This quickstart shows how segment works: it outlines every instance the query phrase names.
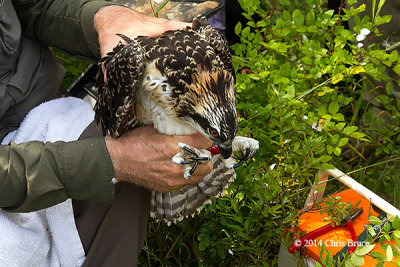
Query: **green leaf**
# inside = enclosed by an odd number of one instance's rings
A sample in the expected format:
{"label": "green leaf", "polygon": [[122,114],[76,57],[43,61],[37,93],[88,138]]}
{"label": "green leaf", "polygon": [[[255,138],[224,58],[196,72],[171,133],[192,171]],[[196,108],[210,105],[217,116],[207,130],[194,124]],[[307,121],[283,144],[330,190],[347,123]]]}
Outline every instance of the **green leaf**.
{"label": "green leaf", "polygon": [[336,129],[341,130],[345,127],[346,123],[342,122],[340,123],[339,123],[335,125]]}
{"label": "green leaf", "polygon": [[364,258],[362,256],[358,256],[356,253],[352,253],[351,256],[351,263],[356,266],[362,266],[364,263]]}
{"label": "green leaf", "polygon": [[256,23],[257,27],[266,27],[267,25],[267,23],[263,20],[261,20]]}
{"label": "green leaf", "polygon": [[396,61],[398,58],[398,54],[397,50],[396,50],[392,51],[392,52],[389,56],[389,60],[392,62]]}
{"label": "green leaf", "polygon": [[341,153],[341,148],[337,147],[335,147],[333,151],[333,153],[337,156],[339,156]]}
{"label": "green leaf", "polygon": [[387,258],[382,254],[378,252],[374,251],[369,254],[374,258],[381,259],[383,260]]}
{"label": "green leaf", "polygon": [[400,75],[400,63],[398,62],[394,68],[393,67],[393,71],[397,74]]}
{"label": "green leaf", "polygon": [[313,25],[315,20],[315,16],[314,11],[313,9],[310,9],[307,14],[306,17],[306,23],[309,25]]}
{"label": "green leaf", "polygon": [[392,95],[393,90],[393,86],[391,82],[389,81],[386,86],[386,91],[388,95]]}
{"label": "green leaf", "polygon": [[242,36],[245,38],[249,35],[250,31],[250,27],[248,26],[244,28],[242,32]]}
{"label": "green leaf", "polygon": [[291,70],[290,65],[285,63],[285,64],[282,65],[279,70],[280,75],[285,76],[287,77],[291,75]]}
{"label": "green leaf", "polygon": [[386,254],[388,262],[391,262],[393,259],[393,252],[391,244],[390,246],[389,244],[386,250]]}
{"label": "green leaf", "polygon": [[293,22],[295,26],[300,26],[304,24],[304,17],[300,10],[296,9],[292,14]]}
{"label": "green leaf", "polygon": [[338,112],[339,110],[339,105],[337,101],[332,101],[329,105],[328,111],[329,109],[330,114],[334,114]]}
{"label": "green leaf", "polygon": [[343,114],[339,113],[337,113],[332,116],[334,120],[335,119],[337,121],[344,121],[345,120]]}
{"label": "green leaf", "polygon": [[340,73],[338,74],[334,76],[333,76],[332,80],[332,84],[336,84],[341,81],[344,77],[344,75]]}
{"label": "green leaf", "polygon": [[327,19],[331,18],[334,13],[334,10],[327,10],[324,14],[323,16],[326,20]]}
{"label": "green leaf", "polygon": [[287,89],[287,95],[286,93],[285,97],[290,98],[294,98],[295,96],[295,90],[294,85],[290,85]]}
{"label": "green leaf", "polygon": [[321,156],[319,159],[320,162],[327,162],[331,160],[332,158],[332,157],[328,155],[323,155],[325,156]]}
{"label": "green leaf", "polygon": [[[383,227],[383,230],[387,233],[391,231],[391,225],[389,223],[385,223]],[[390,237],[387,239],[390,240]]]}
{"label": "green leaf", "polygon": [[207,238],[206,240],[202,240],[199,244],[199,250],[203,251],[207,249],[206,248],[209,246],[209,242],[210,242]]}
{"label": "green leaf", "polygon": [[279,3],[279,4],[287,6],[291,5],[291,4],[290,0],[280,0]]}
{"label": "green leaf", "polygon": [[372,224],[377,225],[381,225],[382,223],[382,221],[378,218],[374,216],[370,216],[368,221]]}
{"label": "green leaf", "polygon": [[359,256],[362,256],[367,254],[375,247],[374,243],[373,245],[366,245],[362,247],[356,248],[358,249],[354,252]]}
{"label": "green leaf", "polygon": [[322,169],[327,169],[325,170],[331,169],[335,169],[335,166],[331,165],[333,164],[326,163],[324,163],[321,165]]}
{"label": "green leaf", "polygon": [[354,132],[350,134],[350,136],[356,139],[363,139],[364,136],[365,138],[366,134],[359,132]]}
{"label": "green leaf", "polygon": [[318,27],[315,25],[311,25],[307,27],[307,30],[312,33],[317,32],[318,31]]}
{"label": "green leaf", "polygon": [[368,231],[371,236],[375,236],[376,234],[375,230],[374,229],[371,225],[368,225],[367,228]]}
{"label": "green leaf", "polygon": [[397,230],[393,232],[393,234],[395,237],[400,239],[400,231],[398,230]]}
{"label": "green leaf", "polygon": [[235,33],[236,35],[240,35],[240,34],[242,30],[242,25],[240,21],[239,21],[235,27]]}
{"label": "green leaf", "polygon": [[358,66],[351,68],[349,72],[350,74],[354,75],[365,72],[365,69],[361,66]]}
{"label": "green leaf", "polygon": [[347,144],[349,139],[347,138],[341,138],[338,143],[337,146],[342,147]]}
{"label": "green leaf", "polygon": [[343,133],[349,135],[357,130],[359,128],[356,126],[348,126],[344,128]]}

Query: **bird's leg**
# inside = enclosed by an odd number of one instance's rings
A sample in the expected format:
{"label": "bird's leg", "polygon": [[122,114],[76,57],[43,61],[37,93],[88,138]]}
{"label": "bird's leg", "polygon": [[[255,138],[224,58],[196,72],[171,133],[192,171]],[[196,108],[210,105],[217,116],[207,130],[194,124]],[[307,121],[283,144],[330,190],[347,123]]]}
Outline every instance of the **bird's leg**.
{"label": "bird's leg", "polygon": [[180,165],[184,165],[184,175],[185,179],[187,179],[193,174],[197,167],[199,163],[206,163],[210,161],[211,159],[211,154],[209,151],[202,149],[198,149],[187,145],[183,143],[179,143],[178,146],[180,147],[181,151],[176,154],[172,159],[173,162]]}
{"label": "bird's leg", "polygon": [[[232,149],[234,157],[229,159],[226,161],[226,165],[230,168],[236,168],[240,166],[249,159],[253,157],[257,152],[259,148],[259,143],[257,140],[250,138],[240,136],[236,136],[232,144]],[[234,154],[237,153],[239,154]]]}

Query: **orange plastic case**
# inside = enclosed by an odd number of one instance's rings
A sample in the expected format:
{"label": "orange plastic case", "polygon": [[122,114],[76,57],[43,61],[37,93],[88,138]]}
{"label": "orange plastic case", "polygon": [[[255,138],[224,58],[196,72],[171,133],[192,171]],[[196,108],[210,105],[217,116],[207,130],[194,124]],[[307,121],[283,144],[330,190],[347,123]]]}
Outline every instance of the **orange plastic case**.
{"label": "orange plastic case", "polygon": [[[327,251],[331,250],[333,255],[335,255],[345,246],[350,242],[352,242],[351,235],[347,228],[345,226],[336,228],[320,236],[316,239],[308,242],[306,242],[306,253],[319,262],[319,251],[318,244],[325,244]],[[369,201],[351,189],[347,189],[332,196],[340,196],[342,202],[355,204],[361,200],[358,208],[362,207],[364,211],[353,223],[354,229],[358,237],[365,229],[365,226],[368,222],[368,215],[371,209],[373,217],[380,215],[372,209]],[[312,211],[310,212],[306,212],[300,216],[299,223],[299,230],[308,233],[325,225],[330,222],[323,221],[323,218],[327,217],[327,214],[321,214],[318,212]],[[379,262],[368,256],[364,258],[364,266],[375,266]],[[381,245],[377,244],[373,251],[376,251],[386,256],[386,253],[382,251]],[[385,266],[398,266],[396,265],[385,262]],[[358,241],[358,246],[363,245],[363,242]],[[397,257],[393,259],[397,262]]]}

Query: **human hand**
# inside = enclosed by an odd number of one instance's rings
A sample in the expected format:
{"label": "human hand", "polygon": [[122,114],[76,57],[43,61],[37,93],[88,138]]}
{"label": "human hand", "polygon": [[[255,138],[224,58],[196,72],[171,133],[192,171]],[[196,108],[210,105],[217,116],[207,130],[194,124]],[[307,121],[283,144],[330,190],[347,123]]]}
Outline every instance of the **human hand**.
{"label": "human hand", "polygon": [[169,20],[145,15],[128,8],[119,6],[106,6],[97,11],[94,17],[94,26],[98,34],[101,57],[103,57],[117,45],[119,41],[123,41],[122,38],[116,35],[117,33],[122,34],[132,39],[140,35],[143,36],[157,36],[168,30],[174,30],[183,29],[192,24],[188,23]]}
{"label": "human hand", "polygon": [[128,182],[136,184],[158,192],[170,192],[181,188],[188,184],[196,184],[202,180],[205,175],[212,171],[213,167],[212,163],[200,164],[190,178],[186,180],[183,173],[184,167],[176,164],[172,162],[172,157],[180,151],[178,143],[185,143],[198,148],[207,149],[213,144],[207,139],[199,134],[184,136],[173,136],[161,134],[151,126],[144,126],[125,133],[119,138],[106,137],[106,145],[110,155],[113,165],[115,178],[121,182]]}

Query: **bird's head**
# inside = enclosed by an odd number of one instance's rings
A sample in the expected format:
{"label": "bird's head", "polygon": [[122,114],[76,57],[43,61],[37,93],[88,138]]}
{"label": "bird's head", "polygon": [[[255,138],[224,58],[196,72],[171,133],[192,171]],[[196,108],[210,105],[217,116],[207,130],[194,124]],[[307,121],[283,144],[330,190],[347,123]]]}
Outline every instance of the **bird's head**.
{"label": "bird's head", "polygon": [[217,145],[221,153],[224,158],[229,158],[232,153],[232,143],[238,128],[238,122],[236,109],[235,86],[234,78],[229,71],[221,70],[210,73],[205,71],[196,75],[187,92],[181,96],[178,106],[178,116],[189,122],[189,124],[201,133],[216,145]]}

